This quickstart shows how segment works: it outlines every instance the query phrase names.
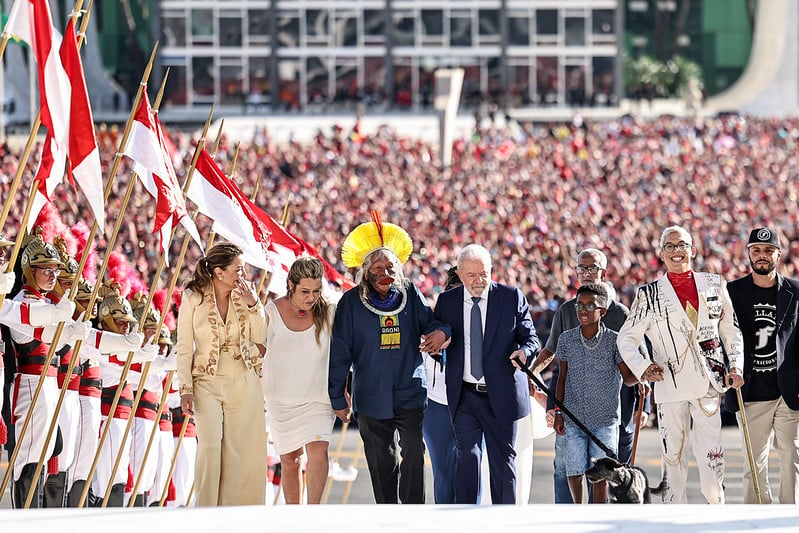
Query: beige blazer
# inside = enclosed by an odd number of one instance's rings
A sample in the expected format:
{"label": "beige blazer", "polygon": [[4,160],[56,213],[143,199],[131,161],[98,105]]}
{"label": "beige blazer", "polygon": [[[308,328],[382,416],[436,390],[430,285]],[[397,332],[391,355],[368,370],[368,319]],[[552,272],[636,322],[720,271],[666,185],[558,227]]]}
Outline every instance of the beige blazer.
{"label": "beige blazer", "polygon": [[[180,383],[180,394],[193,394],[193,376],[215,376],[219,357],[219,328],[224,326],[219,320],[213,288],[209,288],[203,296],[187,288],[183,293],[182,301],[179,309],[177,327],[177,370]],[[242,301],[240,296],[235,291],[230,294],[239,325],[239,352],[244,363],[248,369],[253,369],[261,376],[264,358],[254,344],[264,343],[266,336],[266,319],[263,305],[259,301],[252,309]]]}
{"label": "beige blazer", "polygon": [[646,334],[652,345],[653,360],[664,368],[664,380],[654,384],[655,399],[658,403],[682,401],[700,398],[707,394],[709,384],[720,393],[727,389],[723,379],[726,372],[725,353],[730,368],[736,368],[742,375],[743,363],[743,340],[726,286],[725,280],[719,275],[694,271],[699,300],[698,322],[695,327],[683,308],[673,287],[666,276],[639,289],[628,316],[617,337],[617,344],[622,357],[636,377],[640,377],[651,361],[642,356],[638,348]]}

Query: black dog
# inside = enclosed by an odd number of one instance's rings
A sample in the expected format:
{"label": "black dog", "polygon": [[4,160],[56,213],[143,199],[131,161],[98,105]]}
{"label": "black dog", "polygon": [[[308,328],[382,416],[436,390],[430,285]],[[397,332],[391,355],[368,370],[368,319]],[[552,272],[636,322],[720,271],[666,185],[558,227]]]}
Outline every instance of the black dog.
{"label": "black dog", "polygon": [[591,483],[605,480],[608,484],[609,492],[615,499],[617,503],[651,503],[651,494],[660,495],[666,488],[665,479],[655,488],[650,487],[646,473],[640,468],[623,464],[609,457],[604,457],[595,461],[594,465],[584,473]]}

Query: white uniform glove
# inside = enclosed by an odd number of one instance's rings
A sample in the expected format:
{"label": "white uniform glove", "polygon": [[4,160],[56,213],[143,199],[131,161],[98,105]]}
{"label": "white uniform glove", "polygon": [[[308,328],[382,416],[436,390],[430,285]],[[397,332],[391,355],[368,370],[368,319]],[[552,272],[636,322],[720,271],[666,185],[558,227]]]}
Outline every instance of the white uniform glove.
{"label": "white uniform glove", "polygon": [[11,291],[14,285],[16,278],[16,274],[13,271],[9,272],[0,272],[0,293],[5,294]]}
{"label": "white uniform glove", "polygon": [[132,361],[134,363],[143,363],[152,362],[157,355],[158,351],[158,347],[151,344],[149,344],[142,347],[134,353]]}
{"label": "white uniform glove", "polygon": [[43,327],[57,324],[61,322],[71,323],[75,307],[74,303],[66,298],[62,298],[57,305],[41,302],[30,303],[29,321],[31,326],[36,327]]}
{"label": "white uniform glove", "polygon": [[62,298],[53,308],[53,313],[52,318],[54,323],[67,321],[71,319],[75,310],[75,303],[67,298]]}
{"label": "white uniform glove", "polygon": [[144,342],[145,337],[143,333],[135,332],[131,332],[124,335],[124,341],[121,343],[126,351],[136,351],[141,348]]}
{"label": "white uniform glove", "polygon": [[159,370],[168,372],[171,371],[177,371],[177,357],[173,354],[168,355],[170,356],[164,357],[159,357],[156,362],[160,361]]}
{"label": "white uniform glove", "polygon": [[82,321],[78,322],[65,323],[64,329],[63,329],[61,342],[65,344],[75,345],[73,344],[79,340],[85,341],[92,331],[92,324],[88,321]]}
{"label": "white uniform glove", "polygon": [[103,331],[96,346],[102,353],[112,353],[125,354],[137,351],[142,345],[144,341],[144,337],[143,333],[133,332],[124,335],[108,331]]}

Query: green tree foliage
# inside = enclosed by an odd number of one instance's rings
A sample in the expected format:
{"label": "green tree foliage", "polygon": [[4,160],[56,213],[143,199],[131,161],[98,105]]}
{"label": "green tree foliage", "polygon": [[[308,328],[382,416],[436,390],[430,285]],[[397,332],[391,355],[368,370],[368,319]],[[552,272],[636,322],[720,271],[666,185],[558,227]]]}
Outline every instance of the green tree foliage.
{"label": "green tree foliage", "polygon": [[636,99],[671,98],[684,96],[691,79],[696,79],[702,87],[702,74],[700,66],[695,62],[678,55],[665,61],[661,61],[649,55],[642,55],[634,59],[626,59],[625,64],[625,89],[627,96]]}

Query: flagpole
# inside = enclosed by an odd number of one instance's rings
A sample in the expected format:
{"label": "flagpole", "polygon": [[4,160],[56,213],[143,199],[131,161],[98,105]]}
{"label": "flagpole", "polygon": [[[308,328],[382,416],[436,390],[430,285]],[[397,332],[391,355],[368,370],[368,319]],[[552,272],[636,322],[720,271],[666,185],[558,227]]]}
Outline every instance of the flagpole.
{"label": "flagpole", "polygon": [[215,157],[219,149],[221,141],[223,128],[225,119],[223,118],[220,123],[220,124],[215,141],[213,149],[213,153],[211,155]]}
{"label": "flagpole", "polygon": [[[294,195],[290,192],[284,205],[279,222],[285,229],[288,219],[290,210],[290,204]],[[258,290],[259,290],[258,294],[260,295],[262,289],[267,292],[263,297],[261,302],[265,304],[268,297],[268,288],[271,282],[273,272],[269,271],[264,278],[261,279],[261,283]]]}
{"label": "flagpole", "polygon": [[[332,456],[334,458],[334,464],[338,462],[340,458],[349,423],[345,421],[342,424],[341,433],[336,450]],[[321,501],[322,504],[326,504],[331,490],[333,481],[332,477],[328,477],[326,483]]]}
{"label": "flagpole", "polygon": [[[24,435],[32,417],[35,405],[44,383],[50,365],[44,364],[39,379],[21,430],[19,434]],[[14,463],[22,446],[16,445],[9,459],[7,469],[0,488],[0,499],[4,493],[14,469]],[[10,256],[9,265],[15,264],[24,236],[18,235]],[[31,213],[33,202],[28,202],[23,218],[21,228],[24,228]],[[34,180],[32,187],[32,193],[38,186],[38,180]],[[0,303],[4,300],[5,294],[0,294]],[[48,439],[45,443],[49,442]]]}
{"label": "flagpole", "polygon": [[181,446],[183,440],[187,429],[190,418],[188,414],[184,413],[184,418],[175,448],[175,449],[166,480],[158,505],[159,507],[163,507],[168,494],[169,486],[173,477]]}
{"label": "flagpole", "polygon": [[[128,506],[132,508],[144,473],[144,466],[146,462],[157,432],[160,429],[156,423],[152,431],[146,448],[142,460],[139,473],[135,482],[131,498]],[[206,137],[214,112],[213,106],[206,122],[192,160],[186,182],[190,184],[188,176],[192,175],[196,168],[197,161],[199,160],[200,151],[204,146]],[[175,267],[170,285],[166,297],[166,302],[170,302],[172,297],[181,265],[186,254],[183,251]],[[162,413],[173,377],[175,371],[170,371],[167,377],[169,383],[165,385],[156,420],[159,420]],[[162,314],[160,323],[157,331],[161,331],[160,330],[166,315],[166,306]],[[184,184],[184,194],[188,189],[187,185]],[[191,237],[188,233],[184,237]]]}
{"label": "flagpole", "polygon": [[[46,444],[51,440],[58,424],[60,412],[68,389],[69,379],[78,360],[77,356],[80,346],[78,346],[78,350],[73,349],[73,353],[68,366],[68,370],[59,394],[45,441]],[[65,297],[73,301],[77,292],[82,273],[88,258],[88,250],[93,240],[93,235],[87,239],[87,244],[76,275],[69,293]],[[69,17],[75,24],[82,12],[86,15],[82,21],[81,32],[85,32],[89,19],[89,14],[93,5],[93,0],[90,0],[84,13],[81,9],[84,0],[77,0]],[[54,356],[58,342],[63,331],[64,322],[58,324],[53,340],[48,349],[48,362]],[[40,454],[33,478],[37,481],[47,457],[47,446],[45,445]],[[43,373],[34,395],[28,415],[31,415],[45,378]],[[36,484],[31,484],[24,505],[25,509],[29,508],[36,490]],[[83,45],[85,33],[82,33],[77,42],[78,50]],[[32,204],[32,200],[37,189],[33,189],[27,203]],[[23,436],[27,425],[23,425],[23,430],[19,433]],[[20,225],[23,229],[27,226],[27,220]],[[26,422],[29,422],[29,417],[26,417]]]}
{"label": "flagpole", "polygon": [[[27,414],[22,426],[21,435],[24,435],[30,422],[33,411],[44,382],[46,366],[45,367],[36,388]],[[34,182],[26,209],[26,214],[21,222],[22,233],[24,234],[33,204],[31,200],[33,195],[38,188],[38,180],[34,180]],[[48,361],[53,357],[57,343],[63,330],[64,324],[59,322],[56,330],[55,335],[48,352]],[[23,239],[18,235],[9,263],[9,270],[15,264],[19,248]],[[0,485],[0,497],[5,493],[5,489],[9,481],[9,470]],[[85,265],[88,255],[85,252],[76,275],[76,280],[80,279],[80,273]],[[19,453],[19,447],[16,446],[9,459],[9,465],[13,465]],[[73,301],[77,290],[78,283],[75,282],[68,298]],[[83,0],[76,1],[76,8],[80,8]],[[53,423],[57,423],[57,410],[53,418]],[[52,433],[48,433],[48,438],[44,441],[49,443]],[[92,242],[93,237],[89,237],[87,241],[87,246]],[[88,14],[84,22],[83,31],[88,21]],[[0,294],[0,303],[4,300],[5,296]],[[87,12],[91,9],[92,1],[90,1]],[[36,137],[29,137],[29,144]],[[29,156],[30,151],[29,147],[25,147]],[[63,404],[63,391],[60,400]],[[25,164],[21,163],[20,168],[24,168]],[[41,455],[45,455],[46,446]],[[78,41],[78,45],[82,44],[83,40]],[[30,499],[28,497],[27,502],[29,506]],[[37,470],[37,476],[41,469]],[[14,195],[10,194],[9,199]]]}
{"label": "flagpole", "polygon": [[[113,181],[116,176],[122,155],[121,149],[125,146],[130,134],[132,122],[134,121],[136,112],[141,102],[143,93],[146,89],[158,47],[157,40],[141,80],[119,147],[111,168],[105,190],[105,201],[107,202],[111,192]],[[136,178],[135,173],[132,174],[118,214],[116,223],[107,247],[108,252],[105,256],[97,276],[98,280],[91,295],[87,309],[91,309],[96,301],[100,286],[100,281],[104,275],[110,258],[110,252],[117,237],[122,223],[122,216],[128,205]],[[91,486],[91,479],[96,469],[100,450],[99,445],[85,485],[77,506],[82,508]],[[97,231],[98,225],[96,219],[92,226],[87,243],[91,243]],[[83,343],[79,340],[72,352],[74,360],[78,360],[78,352]],[[114,400],[108,419],[112,418],[119,396],[117,395]],[[80,263],[85,267],[85,261],[88,257],[88,253],[84,252]],[[107,439],[109,424],[105,424],[103,434]],[[118,387],[117,393],[121,393],[122,387]]]}
{"label": "flagpole", "polygon": [[[106,507],[111,493],[115,475],[119,467],[127,438],[135,418],[135,413],[139,404],[144,391],[144,386],[152,363],[148,361],[144,365],[140,373],[139,386],[131,408],[131,415],[128,419],[125,431],[122,436],[115,462],[110,474],[109,480],[102,503],[101,507]],[[164,253],[160,255],[159,263],[153,278],[144,308],[146,311],[150,308],[154,294],[157,288],[166,260],[167,252],[176,232],[174,225],[169,240],[164,247]],[[110,429],[110,422],[115,412],[123,389],[123,385],[129,373],[135,351],[129,353],[119,380],[120,385],[116,390],[115,396],[110,408],[105,429]],[[165,74],[153,105],[153,112],[157,113],[162,99],[169,71]],[[145,311],[140,318],[138,326],[138,332],[143,333],[147,312]],[[128,186],[128,192],[132,191],[138,176],[133,171]],[[104,442],[102,438],[95,459],[99,458]],[[157,331],[164,325],[165,313],[160,319]],[[117,221],[117,225],[121,225],[121,216]],[[103,436],[107,436],[108,431],[104,431]],[[157,341],[155,334],[152,341]]]}
{"label": "flagpole", "polygon": [[[19,165],[16,173],[10,185],[8,194],[5,201],[0,219],[0,228],[5,227],[9,214],[11,206],[14,202],[14,198],[19,187],[23,175],[27,167],[27,162],[30,156],[41,122],[41,113],[38,113],[35,119],[22,155],[19,161]],[[9,269],[13,268],[13,264],[9,262]],[[21,230],[26,226],[20,226]]]}
{"label": "flagpole", "polygon": [[[233,175],[235,171],[237,164],[241,142],[237,141],[235,144],[235,148],[233,157],[230,169],[227,177],[232,180]],[[213,245],[215,238],[216,233],[212,231],[209,236],[206,246],[205,253],[207,254],[210,250]]]}

